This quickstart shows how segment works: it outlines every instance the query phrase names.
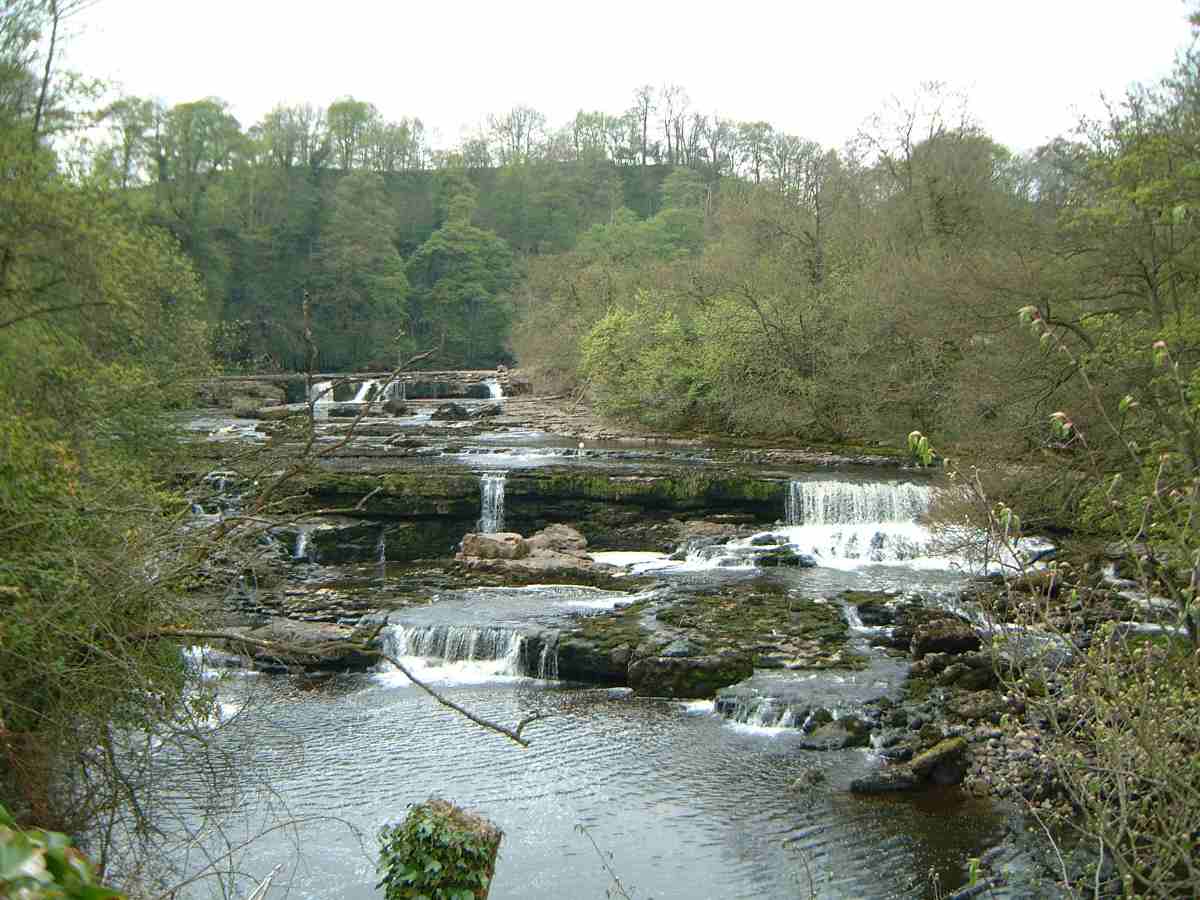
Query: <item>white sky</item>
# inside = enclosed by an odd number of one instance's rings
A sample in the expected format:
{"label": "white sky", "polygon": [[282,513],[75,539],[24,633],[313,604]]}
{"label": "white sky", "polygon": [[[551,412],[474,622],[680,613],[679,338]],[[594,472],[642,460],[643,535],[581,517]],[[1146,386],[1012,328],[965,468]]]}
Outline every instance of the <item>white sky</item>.
{"label": "white sky", "polygon": [[1175,53],[1191,39],[1182,0],[888,0],[692,1],[688,2],[478,0],[339,0],[105,0],[73,20],[66,64],[86,74],[116,79],[127,93],[160,98],[170,104],[212,95],[226,100],[246,128],[278,102],[326,104],[345,94],[374,103],[387,118],[417,115],[434,131],[434,146],[447,147],[487,115],[523,103],[543,111],[556,128],[582,108],[618,113],[628,108],[636,85],[670,82],[684,86],[697,109],[742,120],[766,120],[784,130],[837,147],[892,95],[909,96],[922,81],[938,79],[968,92],[971,111],[996,140],[1015,149],[1029,149],[1070,128],[1080,112],[1097,112],[1101,92],[1118,97],[1131,83],[1152,81],[1168,73]]}

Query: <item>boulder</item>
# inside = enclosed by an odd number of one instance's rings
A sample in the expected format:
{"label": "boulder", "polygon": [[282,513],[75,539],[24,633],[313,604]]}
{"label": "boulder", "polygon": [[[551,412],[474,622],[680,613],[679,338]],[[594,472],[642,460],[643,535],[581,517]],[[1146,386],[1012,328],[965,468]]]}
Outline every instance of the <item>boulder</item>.
{"label": "boulder", "polygon": [[559,524],[552,524],[530,536],[526,542],[531,550],[580,551],[587,547],[587,540],[580,532],[570,526]]}
{"label": "boulder", "polygon": [[628,663],[633,649],[627,644],[610,649],[600,648],[590,641],[568,637],[560,639],[557,650],[559,678],[570,681],[578,681],[590,683],[626,684]]}
{"label": "boulder", "polygon": [[345,404],[343,405],[333,405],[327,408],[326,414],[330,418],[357,418],[363,409],[362,406],[355,404]]}
{"label": "boulder", "polygon": [[818,726],[800,743],[804,749],[824,751],[866,746],[870,739],[870,727],[865,723],[856,717],[844,717]]}
{"label": "boulder", "polygon": [[530,555],[530,546],[520,534],[508,532],[486,533],[468,533],[463,539],[461,549],[456,558],[460,560],[468,559],[501,560],[520,560]]}
{"label": "boulder", "polygon": [[495,417],[503,415],[503,407],[499,404],[492,403],[486,404],[475,409],[472,413],[472,418],[484,418]]}
{"label": "boulder", "polygon": [[639,695],[691,699],[710,698],[717,690],[748,678],[754,673],[750,655],[735,653],[727,654],[686,657],[651,656],[636,660],[630,665],[628,671],[628,683]]}
{"label": "boulder", "polygon": [[406,416],[409,412],[409,406],[403,401],[394,397],[388,399],[383,405],[383,411],[392,416]]}
{"label": "boulder", "polygon": [[909,648],[914,658],[919,659],[930,653],[941,653],[958,654],[978,650],[982,642],[972,626],[965,622],[954,619],[942,619],[917,626],[913,634]]}
{"label": "boulder", "polygon": [[807,568],[816,567],[816,560],[812,557],[804,554],[800,554],[788,548],[770,549],[766,553],[754,554],[754,562],[760,567],[792,567]]}
{"label": "boulder", "polygon": [[967,740],[961,736],[943,740],[906,763],[890,766],[853,780],[849,786],[852,793],[880,793],[912,790],[928,783],[943,785],[957,784],[961,781],[966,771]]}

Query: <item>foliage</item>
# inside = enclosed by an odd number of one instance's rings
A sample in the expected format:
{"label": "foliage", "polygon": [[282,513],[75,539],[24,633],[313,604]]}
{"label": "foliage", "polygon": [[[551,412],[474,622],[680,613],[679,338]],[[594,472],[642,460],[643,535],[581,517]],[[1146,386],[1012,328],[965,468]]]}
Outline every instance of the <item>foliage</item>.
{"label": "foliage", "polygon": [[907,438],[907,445],[909,457],[913,465],[924,467],[929,467],[933,462],[935,453],[929,442],[928,438],[919,431],[911,431]]}
{"label": "foliage", "polygon": [[94,870],[83,855],[78,852],[64,834],[39,829],[21,830],[4,806],[0,804],[0,894],[19,900],[121,900],[121,895],[98,884]]}
{"label": "foliage", "polygon": [[383,889],[387,900],[424,897],[430,900],[471,900],[488,896],[497,853],[502,833],[481,818],[466,813],[445,801],[433,800],[412,807],[401,825],[385,826],[380,833],[379,888]]}
{"label": "foliage", "polygon": [[[99,867],[108,859],[104,828],[141,811],[142,787],[122,768],[137,755],[116,753],[122,733],[174,728],[184,713],[184,672],[177,648],[147,637],[164,624],[179,621],[180,570],[186,564],[176,520],[182,503],[149,474],[179,449],[167,412],[190,395],[184,379],[208,372],[205,300],[197,276],[170,234],[148,225],[113,190],[107,176],[72,173],[33,129],[30,109],[16,96],[0,93],[0,152],[0,394],[0,778],[0,799],[20,823],[75,834],[98,834]],[[31,42],[53,12],[67,8],[37,3],[14,7],[3,28],[25,20]],[[20,67],[29,47],[19,40],[0,47],[7,74]]]}
{"label": "foliage", "polygon": [[705,389],[696,366],[696,337],[674,313],[662,310],[653,294],[640,294],[636,310],[614,308],[595,325],[583,341],[581,372],[593,386],[603,410],[614,417],[639,420],[658,427],[684,427],[697,420]]}

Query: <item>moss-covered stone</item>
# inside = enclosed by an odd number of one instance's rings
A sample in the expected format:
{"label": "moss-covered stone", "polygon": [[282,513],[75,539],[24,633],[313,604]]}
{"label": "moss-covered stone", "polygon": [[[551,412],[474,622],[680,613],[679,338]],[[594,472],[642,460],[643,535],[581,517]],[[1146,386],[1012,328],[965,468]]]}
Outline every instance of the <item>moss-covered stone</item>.
{"label": "moss-covered stone", "polygon": [[[748,653],[756,665],[770,665],[774,661],[786,660],[792,668],[821,668],[831,666],[858,667],[864,660],[843,650],[849,630],[837,606],[791,595],[783,588],[761,580],[749,586],[720,587],[674,598],[670,604],[657,611],[657,620],[682,633],[703,652],[730,650]],[[839,661],[831,661],[831,654],[842,650]]]}
{"label": "moss-covered stone", "polygon": [[733,652],[716,655],[679,657],[653,656],[635,660],[628,668],[628,683],[638,693],[643,695],[684,699],[695,699],[711,697],[719,689],[746,679],[753,674],[753,665],[748,655]]}

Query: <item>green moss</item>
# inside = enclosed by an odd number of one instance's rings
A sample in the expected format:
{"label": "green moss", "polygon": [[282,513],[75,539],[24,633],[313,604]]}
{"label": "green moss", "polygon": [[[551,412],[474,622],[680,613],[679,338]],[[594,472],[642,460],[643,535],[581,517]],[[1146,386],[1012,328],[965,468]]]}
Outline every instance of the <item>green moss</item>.
{"label": "green moss", "polygon": [[906,700],[915,701],[923,701],[928,697],[935,684],[934,679],[921,676],[914,676],[910,675],[903,684],[902,693]]}
{"label": "green moss", "polygon": [[[682,633],[700,654],[734,650],[749,654],[757,661],[763,655],[778,656],[782,648],[790,648],[809,659],[811,668],[861,668],[867,659],[844,649],[849,630],[837,607],[811,599],[792,596],[782,587],[760,582],[751,589],[741,587],[722,588],[681,597],[656,613],[658,621]],[[838,659],[831,659],[829,655],[839,651]]]}
{"label": "green moss", "polygon": [[625,645],[635,647],[648,637],[649,633],[641,624],[641,617],[648,604],[646,601],[639,601],[617,609],[611,612],[584,618],[577,627],[570,632],[571,635],[586,640],[602,652],[606,653]]}

